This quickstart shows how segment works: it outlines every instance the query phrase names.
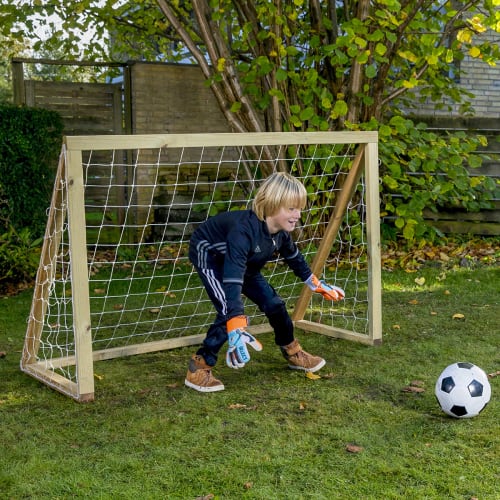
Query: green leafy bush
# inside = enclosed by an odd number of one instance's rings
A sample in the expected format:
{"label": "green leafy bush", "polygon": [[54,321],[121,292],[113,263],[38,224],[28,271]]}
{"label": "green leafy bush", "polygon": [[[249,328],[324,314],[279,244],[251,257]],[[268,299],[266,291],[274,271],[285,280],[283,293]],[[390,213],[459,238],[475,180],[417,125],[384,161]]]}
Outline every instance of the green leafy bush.
{"label": "green leafy bush", "polygon": [[491,207],[496,187],[493,180],[485,176],[471,176],[467,168],[479,168],[487,155],[479,153],[487,144],[487,137],[469,132],[458,131],[440,134],[427,128],[424,123],[415,123],[410,119],[394,115],[387,124],[379,125],[379,144],[381,191],[381,211],[388,221],[388,227],[382,229],[384,237],[389,239],[402,237],[409,243],[436,236],[436,230],[424,222],[423,214],[424,208],[437,212],[441,209],[460,209],[472,212]]}
{"label": "green leafy bush", "polygon": [[12,283],[16,284],[24,282],[30,282],[35,276],[40,257],[40,249],[42,238],[33,239],[29,228],[24,228],[18,232],[11,226],[6,232],[0,235],[0,290],[8,283]]}
{"label": "green leafy bush", "polygon": [[63,126],[62,119],[58,113],[49,110],[10,106],[0,106],[0,231],[7,231],[11,226],[18,232],[27,227],[35,238],[43,235],[51,196],[59,152],[61,147]]}

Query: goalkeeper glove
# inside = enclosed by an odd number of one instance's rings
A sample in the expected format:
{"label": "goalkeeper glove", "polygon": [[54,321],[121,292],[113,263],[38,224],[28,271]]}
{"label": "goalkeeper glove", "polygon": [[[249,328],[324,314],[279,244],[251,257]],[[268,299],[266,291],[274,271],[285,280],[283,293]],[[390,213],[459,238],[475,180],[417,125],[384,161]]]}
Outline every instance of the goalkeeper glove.
{"label": "goalkeeper glove", "polygon": [[345,294],[344,290],[340,288],[335,286],[329,285],[323,281],[318,280],[318,279],[313,273],[305,282],[309,287],[313,291],[322,295],[326,300],[337,301],[344,299]]}
{"label": "goalkeeper glove", "polygon": [[248,325],[245,316],[238,316],[233,318],[232,318],[227,322],[229,346],[226,355],[226,363],[228,367],[236,369],[242,368],[251,359],[247,348],[247,344],[257,351],[262,351],[262,344],[253,336],[244,329]]}

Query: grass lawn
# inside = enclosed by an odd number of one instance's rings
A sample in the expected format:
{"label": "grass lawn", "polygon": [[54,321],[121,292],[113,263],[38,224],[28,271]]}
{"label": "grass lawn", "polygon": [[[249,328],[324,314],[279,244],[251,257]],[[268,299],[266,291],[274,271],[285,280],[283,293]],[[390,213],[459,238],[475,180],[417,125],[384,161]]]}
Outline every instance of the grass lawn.
{"label": "grass lawn", "polygon": [[478,418],[453,420],[441,411],[434,397],[434,384],[441,371],[454,361],[471,361],[492,375],[500,371],[500,269],[496,266],[446,269],[430,266],[411,274],[401,271],[383,272],[383,344],[375,348],[298,331],[297,336],[307,351],[323,355],[328,362],[317,381],[287,369],[269,333],[260,337],[265,349],[260,353],[251,352],[252,360],[243,370],[229,370],[221,360],[214,373],[225,382],[226,391],[202,395],[182,385],[192,347],[96,363],[96,401],[80,405],[20,372],[19,362],[31,299],[31,291],[0,299],[0,350],[5,354],[0,359],[0,497],[7,499],[241,499],[459,499],[500,500],[500,376],[491,376],[492,400]]}

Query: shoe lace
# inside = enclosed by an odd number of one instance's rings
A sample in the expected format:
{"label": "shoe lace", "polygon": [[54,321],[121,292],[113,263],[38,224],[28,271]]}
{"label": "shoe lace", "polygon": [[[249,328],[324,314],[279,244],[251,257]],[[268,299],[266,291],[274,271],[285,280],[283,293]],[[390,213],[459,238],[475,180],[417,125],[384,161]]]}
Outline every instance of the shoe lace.
{"label": "shoe lace", "polygon": [[204,372],[204,382],[208,382],[213,379],[212,372],[210,368],[202,368],[204,369],[200,369]]}
{"label": "shoe lace", "polygon": [[291,357],[295,358],[295,362],[301,366],[305,366],[310,365],[313,357],[308,353],[301,349],[301,350],[296,353],[296,354]]}

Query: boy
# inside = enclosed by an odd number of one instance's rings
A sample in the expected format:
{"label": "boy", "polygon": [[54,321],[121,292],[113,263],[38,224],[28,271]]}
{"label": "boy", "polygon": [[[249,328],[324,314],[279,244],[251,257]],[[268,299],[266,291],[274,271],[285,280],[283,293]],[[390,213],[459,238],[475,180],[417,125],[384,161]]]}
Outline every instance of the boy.
{"label": "boy", "polygon": [[242,294],[255,303],[266,316],[275,333],[275,341],[291,369],[316,372],[326,364],[324,359],[305,352],[294,337],[294,326],[283,301],[260,272],[264,265],[278,253],[297,276],[301,279],[314,291],[322,294],[326,299],[336,301],[344,298],[344,290],[321,283],[313,274],[291,237],[306,203],[307,193],[302,183],[288,173],[276,172],[269,176],[258,189],[251,210],[230,211],[211,217],[197,228],[190,239],[189,257],[197,271],[216,310],[216,319],[209,328],[204,342],[190,361],[184,385],[201,392],[222,391],[224,387],[223,383],[214,377],[211,370],[216,363],[220,349],[228,341],[226,360],[228,366],[235,369],[242,368],[250,359],[246,343],[259,352],[262,348],[261,343],[246,331],[247,319],[244,313]]}

